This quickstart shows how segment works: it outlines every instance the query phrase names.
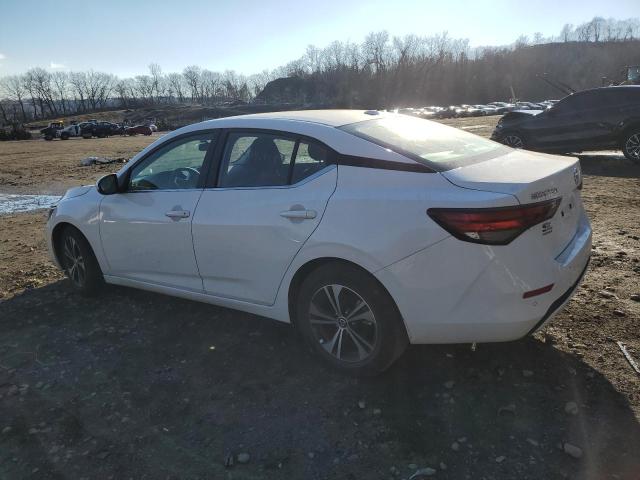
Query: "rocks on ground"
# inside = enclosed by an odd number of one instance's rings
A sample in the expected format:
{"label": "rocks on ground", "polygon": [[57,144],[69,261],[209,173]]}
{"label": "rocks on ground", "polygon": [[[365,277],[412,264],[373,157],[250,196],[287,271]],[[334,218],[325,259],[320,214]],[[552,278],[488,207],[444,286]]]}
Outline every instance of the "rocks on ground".
{"label": "rocks on ground", "polygon": [[564,442],[563,447],[564,452],[574,458],[578,459],[582,457],[583,453],[582,449],[581,448],[576,446],[569,443],[565,443]]}

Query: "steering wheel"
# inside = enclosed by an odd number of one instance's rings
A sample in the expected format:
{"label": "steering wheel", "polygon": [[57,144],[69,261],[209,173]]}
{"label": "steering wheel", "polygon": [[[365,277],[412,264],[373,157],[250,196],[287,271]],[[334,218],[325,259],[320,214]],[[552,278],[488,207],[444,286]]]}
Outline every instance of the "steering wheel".
{"label": "steering wheel", "polygon": [[199,177],[200,173],[196,168],[190,167],[179,167],[174,170],[174,183],[177,188],[187,188],[196,186],[194,180],[195,180]]}

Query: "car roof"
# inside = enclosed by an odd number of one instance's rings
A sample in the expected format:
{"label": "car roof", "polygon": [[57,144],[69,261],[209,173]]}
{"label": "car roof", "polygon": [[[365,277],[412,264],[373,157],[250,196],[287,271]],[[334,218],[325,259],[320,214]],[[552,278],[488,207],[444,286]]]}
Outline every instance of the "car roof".
{"label": "car roof", "polygon": [[236,119],[251,120],[285,120],[316,123],[334,127],[338,127],[349,124],[383,117],[391,114],[384,112],[380,112],[376,110],[350,110],[329,109],[325,110],[310,110],[288,111],[262,113],[228,117],[209,121],[204,123],[211,123],[215,122],[216,124],[233,123]]}
{"label": "car roof", "polygon": [[573,95],[575,95],[589,92],[594,93],[592,92],[614,91],[618,93],[624,92],[625,93],[629,93],[633,92],[636,93],[640,93],[640,85],[614,85],[612,86],[598,87],[575,92]]}

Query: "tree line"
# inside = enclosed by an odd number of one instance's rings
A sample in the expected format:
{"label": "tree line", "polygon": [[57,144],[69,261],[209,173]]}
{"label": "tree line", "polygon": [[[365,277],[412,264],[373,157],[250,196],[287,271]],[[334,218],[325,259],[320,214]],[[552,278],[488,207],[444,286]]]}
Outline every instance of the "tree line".
{"label": "tree line", "polygon": [[0,78],[0,119],[7,123],[13,120],[27,121],[66,115],[91,112],[115,107],[130,108],[171,103],[195,103],[207,105],[236,100],[249,102],[276,75],[277,71],[245,76],[232,71],[220,73],[194,66],[188,66],[180,73],[164,74],[158,64],[153,63],[148,66],[148,74],[121,79],[112,74],[94,71],[78,72],[49,71],[38,66],[20,75],[11,75]]}
{"label": "tree line", "polygon": [[521,36],[509,46],[470,48],[468,40],[448,37],[447,32],[430,36],[409,35],[393,38],[386,31],[370,33],[361,44],[334,41],[322,50],[310,45],[303,56],[285,65],[285,72],[290,81],[276,81],[262,92],[257,98],[267,103],[287,102],[325,104],[348,108],[389,108],[406,106],[444,105],[464,103],[474,104],[505,100],[515,97],[524,100],[540,100],[565,96],[538,77],[547,77],[571,86],[576,90],[603,85],[603,75],[612,80],[620,80],[621,67],[640,63],[640,19],[619,20],[596,17],[590,21],[577,26],[565,25],[559,35],[545,38],[538,32],[531,37]]}
{"label": "tree line", "polygon": [[[599,85],[601,75],[615,76],[623,65],[640,63],[640,19],[619,20],[596,17],[578,26],[566,24],[558,35],[545,38],[541,33],[520,37],[510,46],[471,48],[467,39],[452,38],[446,32],[428,36],[412,35],[391,37],[386,31],[370,33],[361,43],[335,41],[323,48],[308,46],[302,57],[274,70],[246,76],[233,71],[217,72],[190,65],[181,72],[164,73],[158,63],[149,65],[147,74],[122,79],[108,73],[51,71],[38,67],[24,73],[0,78],[0,121],[7,123],[96,111],[111,108],[130,108],[177,103],[212,105],[230,102],[292,103],[350,107],[377,108],[416,104],[478,103],[509,98],[512,93],[523,99],[552,94],[549,86],[534,79],[537,74],[547,73],[578,89]],[[291,80],[272,82],[282,78]]]}

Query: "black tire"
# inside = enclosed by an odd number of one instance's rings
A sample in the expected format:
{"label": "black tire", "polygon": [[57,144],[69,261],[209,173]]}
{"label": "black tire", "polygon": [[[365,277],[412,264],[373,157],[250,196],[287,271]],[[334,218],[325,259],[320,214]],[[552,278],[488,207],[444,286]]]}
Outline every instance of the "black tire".
{"label": "black tire", "polygon": [[60,135],[60,139],[63,140],[68,140],[70,137],[71,136],[67,133],[63,133]]}
{"label": "black tire", "polygon": [[71,284],[74,290],[83,295],[90,296],[98,292],[104,283],[102,272],[92,249],[85,237],[76,228],[68,226],[63,231],[58,241],[57,248],[58,257]]}
{"label": "black tire", "polygon": [[[371,275],[353,266],[338,262],[333,262],[324,265],[311,272],[302,283],[296,300],[296,325],[311,347],[328,365],[340,371],[359,376],[371,376],[383,372],[403,353],[409,342],[401,317],[391,297]],[[337,292],[338,301],[331,303],[328,292]],[[321,307],[322,300],[329,302]],[[316,313],[312,314],[312,307]]]}
{"label": "black tire", "polygon": [[84,139],[90,139],[92,138],[92,134],[83,134],[82,137]]}
{"label": "black tire", "polygon": [[640,127],[637,127],[626,132],[623,138],[621,146],[624,156],[628,159],[636,163],[640,163]]}
{"label": "black tire", "polygon": [[521,149],[526,148],[526,142],[524,136],[517,132],[506,132],[502,134],[502,138],[501,143],[502,143],[510,147],[515,148]]}
{"label": "black tire", "polygon": [[50,135],[45,135],[44,139],[47,141],[52,141],[53,139],[54,138]]}

